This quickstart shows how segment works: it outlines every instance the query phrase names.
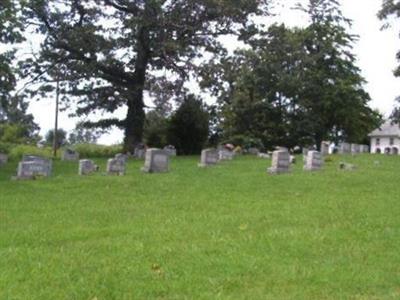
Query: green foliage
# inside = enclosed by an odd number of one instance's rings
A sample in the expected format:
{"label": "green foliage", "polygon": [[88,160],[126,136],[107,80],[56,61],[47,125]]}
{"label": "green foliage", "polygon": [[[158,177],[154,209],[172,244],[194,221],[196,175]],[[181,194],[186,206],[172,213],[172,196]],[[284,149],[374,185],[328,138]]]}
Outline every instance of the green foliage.
{"label": "green foliage", "polygon": [[51,158],[53,158],[53,154],[52,149],[51,147],[44,147],[40,148],[34,145],[28,145],[18,144],[20,145],[13,144],[11,148],[9,149],[9,153],[10,159],[12,159],[16,161],[20,160],[23,156],[24,155],[36,155]]}
{"label": "green foliage", "polygon": [[146,120],[144,128],[144,143],[151,147],[161,148],[167,145],[167,133],[169,124],[167,118],[155,110],[146,113]]}
{"label": "green foliage", "polygon": [[114,156],[118,153],[119,153],[123,152],[123,148],[122,145],[114,145],[110,146],[94,144],[76,144],[73,148],[79,153],[81,158],[96,158],[103,157],[110,158]]}
{"label": "green foliage", "polygon": [[196,99],[194,95],[188,95],[177,110],[171,117],[168,129],[168,138],[167,136],[168,143],[175,146],[179,154],[187,155],[200,153],[207,141],[209,132],[209,115],[205,107],[202,103],[200,99]]}
{"label": "green foliage", "polygon": [[[62,93],[68,96],[68,102],[77,99],[78,106],[76,114],[84,117],[96,110],[112,113],[122,107],[127,107],[127,114],[124,120],[114,118],[87,123],[87,125],[104,127],[117,126],[125,130],[125,148],[132,151],[136,144],[142,142],[145,117],[143,93],[147,92],[156,97],[156,102],[163,103],[182,93],[183,82],[189,78],[190,74],[197,71],[196,60],[206,58],[208,53],[218,55],[225,51],[218,37],[225,35],[240,36],[244,28],[255,27],[254,16],[267,16],[268,0],[206,1],[189,0],[185,1],[91,1],[66,1],[60,6],[56,0],[50,1],[23,1],[23,13],[26,23],[45,36],[39,52],[22,65],[25,72],[40,79],[41,83],[53,84],[56,66],[63,79]],[[43,89],[32,89],[32,94],[47,93],[49,89],[45,84]],[[169,105],[163,105],[167,111]]]}
{"label": "green foliage", "polygon": [[79,144],[95,144],[100,136],[101,132],[91,129],[85,128],[79,124],[78,125],[74,131],[69,134],[68,139],[68,143],[72,145]]}
{"label": "green foliage", "polygon": [[[56,144],[58,150],[59,148],[67,143],[67,133],[66,131],[62,129],[58,129],[57,132],[57,139]],[[50,145],[49,146],[54,144],[54,129],[51,129],[46,133],[44,142],[45,142],[46,145]]]}
{"label": "green foliage", "polygon": [[[400,260],[399,218],[400,210],[400,162],[399,157],[371,155],[338,156],[337,163],[327,164],[320,173],[304,173],[302,163],[297,163],[292,174],[274,177],[266,174],[267,161],[251,157],[237,157],[234,161],[203,169],[197,168],[199,157],[179,157],[171,161],[171,173],[146,175],[140,172],[143,161],[128,161],[127,176],[103,176],[107,159],[95,160],[102,172],[86,177],[77,176],[77,163],[55,161],[52,178],[35,181],[10,181],[10,176],[15,175],[16,161],[0,168],[0,186],[1,228],[0,233],[1,298],[19,300],[92,299],[305,299],[398,299],[400,282],[398,265]],[[339,161],[355,164],[358,169],[353,172],[338,171]]]}

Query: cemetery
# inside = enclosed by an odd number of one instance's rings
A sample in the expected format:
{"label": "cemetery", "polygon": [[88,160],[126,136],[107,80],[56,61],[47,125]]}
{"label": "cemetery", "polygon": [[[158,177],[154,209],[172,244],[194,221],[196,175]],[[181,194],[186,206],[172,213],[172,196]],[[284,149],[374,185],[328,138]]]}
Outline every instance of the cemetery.
{"label": "cemetery", "polygon": [[[113,171],[110,161],[124,165],[124,160],[113,159],[80,160],[81,173],[91,176],[79,176],[76,163],[58,160],[52,161],[52,176],[33,181],[10,181],[19,161],[12,160],[0,168],[0,179],[2,226],[1,237],[3,254],[0,258],[3,272],[8,274],[3,283],[19,281],[18,288],[8,288],[9,295],[24,295],[24,290],[33,290],[40,285],[40,293],[35,298],[54,298],[58,294],[78,293],[84,298],[109,294],[111,282],[118,288],[112,289],[114,297],[152,298],[162,293],[168,297],[195,296],[213,298],[217,290],[221,290],[225,297],[245,298],[250,294],[257,298],[260,293],[273,297],[290,297],[300,289],[306,298],[321,298],[340,295],[345,297],[357,294],[357,285],[370,286],[371,294],[385,296],[397,283],[397,271],[392,268],[399,261],[399,241],[396,229],[400,226],[398,215],[399,201],[400,160],[395,156],[381,156],[366,154],[331,155],[329,160],[322,164],[320,152],[308,151],[305,162],[297,155],[298,163],[290,166],[290,174],[285,172],[278,176],[270,176],[266,170],[270,166],[278,166],[277,172],[288,166],[288,153],[278,149],[270,159],[261,159],[252,155],[240,155],[225,164],[218,163],[218,151],[212,149],[203,151],[202,161],[214,166],[210,168],[197,168],[199,156],[179,157],[169,160],[168,173],[147,175],[141,172],[144,163],[151,171],[159,171],[158,161],[165,167],[165,160],[170,157],[161,150],[150,150],[145,161],[132,157],[126,161],[125,176],[103,176],[102,171]],[[345,169],[358,167],[348,173],[340,169],[343,161]],[[324,279],[310,284],[309,280],[314,277]],[[183,272],[190,275],[190,281],[179,274]],[[283,158],[285,162],[276,164],[272,161]],[[344,291],[336,292],[340,286],[348,286]],[[27,163],[36,162],[30,157],[25,157]],[[79,285],[73,275],[79,273]],[[136,278],[134,285],[128,278]],[[210,276],[216,282],[210,285]],[[381,274],[377,278],[369,274]],[[255,288],[262,287],[262,293]],[[147,158],[153,159],[148,165]]]}
{"label": "cemetery", "polygon": [[398,46],[400,11],[400,0],[353,1],[325,0],[162,1],[154,0],[59,1],[0,0],[0,300],[217,299],[356,299],[400,299],[400,51]]}

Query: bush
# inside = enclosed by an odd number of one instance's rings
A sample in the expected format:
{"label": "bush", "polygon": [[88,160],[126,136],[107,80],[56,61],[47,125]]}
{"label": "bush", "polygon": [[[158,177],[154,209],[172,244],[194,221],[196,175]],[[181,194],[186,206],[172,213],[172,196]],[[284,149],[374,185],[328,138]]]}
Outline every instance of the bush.
{"label": "bush", "polygon": [[123,146],[121,145],[114,145],[110,146],[94,144],[78,144],[73,147],[73,149],[74,149],[79,153],[81,158],[86,158],[111,157],[115,156],[115,154],[124,152],[123,151]]}
{"label": "bush", "polygon": [[[35,155],[52,158],[53,156],[53,152],[51,147],[49,147],[39,148],[33,145],[12,145],[9,151],[9,155],[10,159],[16,160],[20,160],[21,159],[23,155]],[[60,155],[58,152],[58,156]]]}
{"label": "bush", "polygon": [[169,123],[168,132],[168,143],[175,146],[179,154],[188,155],[195,154],[199,154],[207,141],[209,130],[209,115],[200,99],[195,98],[193,95],[188,95],[176,112],[173,114]]}

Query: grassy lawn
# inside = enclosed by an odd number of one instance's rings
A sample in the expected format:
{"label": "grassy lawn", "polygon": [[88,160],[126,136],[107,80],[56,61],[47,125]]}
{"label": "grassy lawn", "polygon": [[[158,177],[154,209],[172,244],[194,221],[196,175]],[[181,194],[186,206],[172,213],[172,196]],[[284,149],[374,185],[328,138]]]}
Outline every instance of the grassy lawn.
{"label": "grassy lawn", "polygon": [[[301,158],[292,174],[272,177],[265,172],[271,161],[250,157],[241,157],[211,168],[201,169],[197,167],[198,157],[174,158],[169,174],[141,174],[142,162],[130,160],[126,177],[111,177],[101,174],[85,177],[77,176],[77,163],[55,162],[53,177],[45,180],[29,181],[9,181],[16,170],[16,161],[0,169],[0,299],[282,299],[400,299],[400,157],[362,155],[355,157],[335,157],[320,173],[306,173],[301,170]],[[355,172],[340,171],[337,166],[341,160],[356,164],[358,168]],[[104,171],[106,160],[97,160]]]}

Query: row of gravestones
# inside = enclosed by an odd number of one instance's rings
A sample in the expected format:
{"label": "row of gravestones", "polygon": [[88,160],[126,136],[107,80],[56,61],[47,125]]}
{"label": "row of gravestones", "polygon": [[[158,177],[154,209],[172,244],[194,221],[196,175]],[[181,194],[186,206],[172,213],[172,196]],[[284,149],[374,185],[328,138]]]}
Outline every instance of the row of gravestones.
{"label": "row of gravestones", "polygon": [[[278,150],[273,152],[271,166],[268,170],[268,174],[281,174],[290,172],[291,158],[290,153],[286,150]],[[322,169],[324,160],[323,161],[323,156],[321,152],[310,150],[304,156],[304,165],[303,169],[306,171],[317,171]]]}
{"label": "row of gravestones", "polygon": [[366,153],[370,153],[370,147],[367,145],[355,144],[345,143],[341,143],[340,145],[339,143],[338,152],[341,154],[355,154]]}

